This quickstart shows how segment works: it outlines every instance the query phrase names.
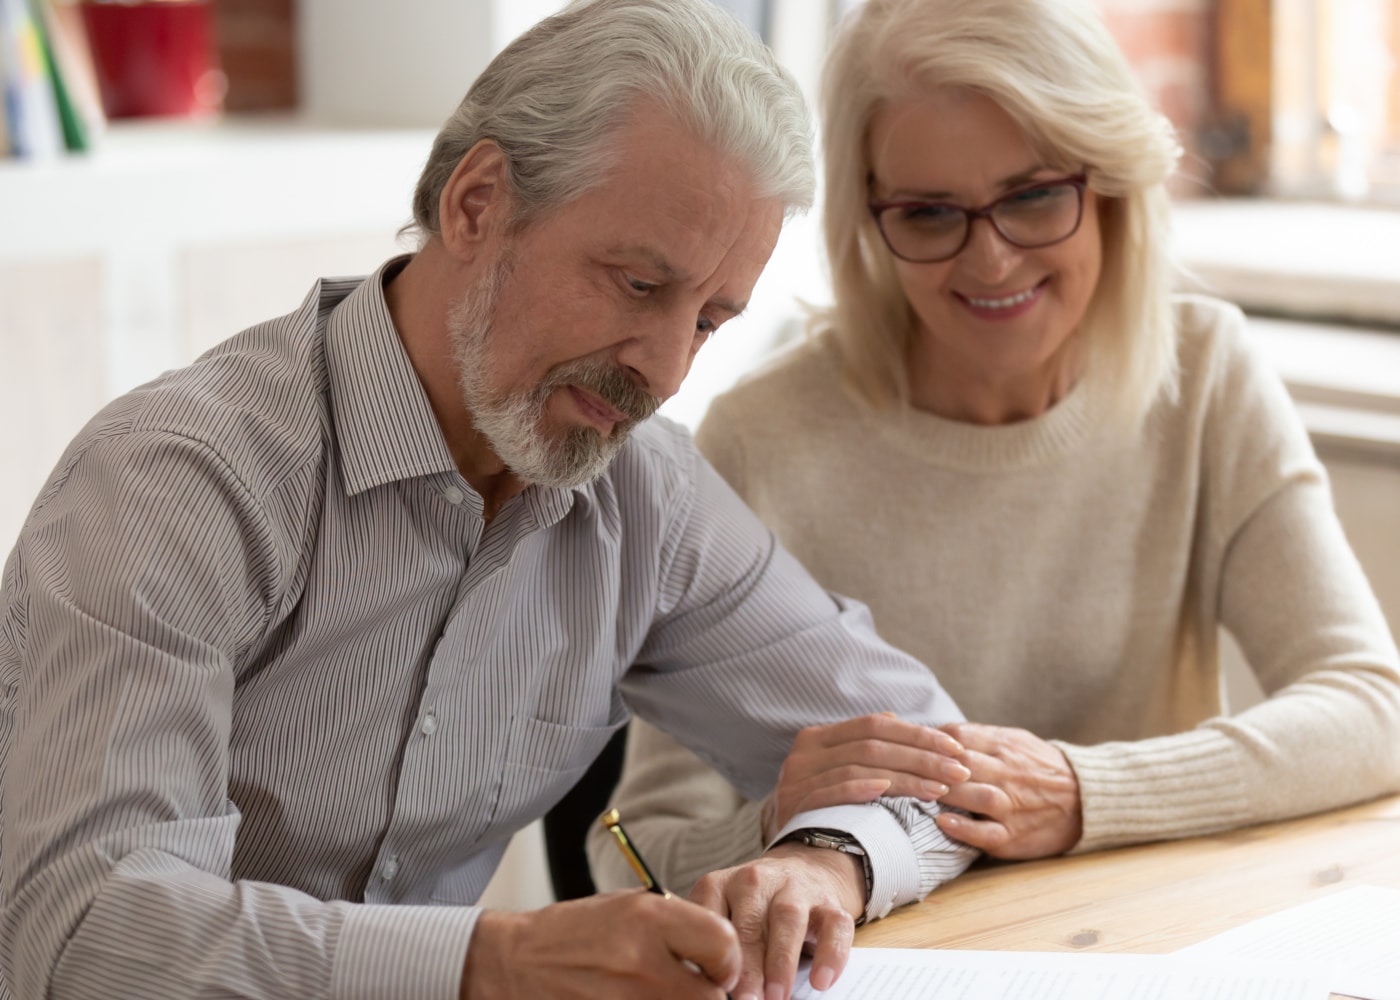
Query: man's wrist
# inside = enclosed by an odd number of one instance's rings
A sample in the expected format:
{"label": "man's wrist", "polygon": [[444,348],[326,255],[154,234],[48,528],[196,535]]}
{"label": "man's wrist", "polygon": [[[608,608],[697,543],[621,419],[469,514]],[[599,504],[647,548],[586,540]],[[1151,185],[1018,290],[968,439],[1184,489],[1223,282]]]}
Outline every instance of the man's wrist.
{"label": "man's wrist", "polygon": [[856,838],[849,833],[835,829],[811,828],[800,828],[790,832],[782,839],[798,841],[810,847],[835,851],[859,859],[862,876],[862,911],[856,915],[858,925],[864,922],[866,909],[873,890],[873,867],[868,853]]}
{"label": "man's wrist", "polygon": [[830,874],[833,883],[839,887],[837,892],[838,900],[843,908],[859,925],[863,920],[867,902],[866,891],[866,859],[860,856],[823,848],[809,846],[801,841],[785,839],[765,852],[769,856],[799,858],[805,864],[811,865]]}
{"label": "man's wrist", "polygon": [[496,1000],[510,996],[508,955],[511,941],[527,915],[504,911],[488,910],[481,913],[476,923],[464,962],[460,995],[460,1000]]}

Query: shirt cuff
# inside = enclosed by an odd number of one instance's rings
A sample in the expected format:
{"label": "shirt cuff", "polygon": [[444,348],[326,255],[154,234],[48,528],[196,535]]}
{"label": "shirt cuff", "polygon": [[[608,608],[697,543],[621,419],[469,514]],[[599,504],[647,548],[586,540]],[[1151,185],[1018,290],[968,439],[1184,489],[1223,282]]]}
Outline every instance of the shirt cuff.
{"label": "shirt cuff", "polygon": [[894,817],[878,803],[829,807],[795,814],[764,849],[768,849],[795,831],[806,829],[827,829],[849,834],[865,851],[871,867],[872,885],[865,912],[865,921],[883,918],[894,908],[919,899],[919,878],[918,857],[908,834]]}
{"label": "shirt cuff", "polygon": [[333,964],[331,996],[337,1000],[381,1000],[388,997],[411,997],[423,1000],[459,1000],[467,948],[481,909],[473,907],[347,904]]}

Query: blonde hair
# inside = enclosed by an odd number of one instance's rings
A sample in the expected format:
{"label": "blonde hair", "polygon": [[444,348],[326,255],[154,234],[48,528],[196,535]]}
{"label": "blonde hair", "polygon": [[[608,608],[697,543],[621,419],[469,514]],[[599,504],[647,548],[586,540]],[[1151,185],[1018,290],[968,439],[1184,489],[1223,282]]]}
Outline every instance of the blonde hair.
{"label": "blonde hair", "polygon": [[1013,118],[1035,146],[1058,161],[1086,167],[1090,187],[1104,199],[1102,272],[1081,325],[1089,361],[1085,377],[1105,387],[1118,414],[1135,424],[1161,394],[1176,390],[1176,335],[1170,298],[1175,269],[1169,250],[1169,200],[1165,185],[1181,153],[1172,125],[1151,107],[1123,55],[1088,0],[869,0],[841,24],[824,70],[822,96],[825,174],[824,233],[836,304],[816,314],[817,324],[832,327],[841,347],[848,383],[874,406],[907,401],[906,351],[917,322],[868,210],[867,132],[873,115],[885,104],[949,86],[987,95]]}

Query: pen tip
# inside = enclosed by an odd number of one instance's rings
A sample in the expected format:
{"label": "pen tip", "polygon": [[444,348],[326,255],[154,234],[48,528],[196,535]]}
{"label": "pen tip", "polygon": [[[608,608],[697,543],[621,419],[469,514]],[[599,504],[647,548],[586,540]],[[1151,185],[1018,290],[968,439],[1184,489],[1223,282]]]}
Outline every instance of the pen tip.
{"label": "pen tip", "polygon": [[620,818],[618,810],[614,808],[606,811],[600,818],[600,823],[606,827],[611,827],[616,825],[620,822]]}

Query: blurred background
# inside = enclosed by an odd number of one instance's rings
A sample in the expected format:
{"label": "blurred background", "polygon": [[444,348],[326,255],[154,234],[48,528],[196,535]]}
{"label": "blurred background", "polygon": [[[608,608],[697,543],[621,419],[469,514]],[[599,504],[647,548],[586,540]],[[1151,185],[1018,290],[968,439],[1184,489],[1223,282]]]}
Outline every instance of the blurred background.
{"label": "blurred background", "polygon": [[[434,132],[493,54],[528,25],[564,6],[557,0],[90,0],[0,0],[0,485],[0,551],[8,553],[33,498],[74,432],[106,401],[246,327],[295,308],[318,276],[366,273],[403,248],[395,239]],[[1177,185],[1177,246],[1190,274],[1182,282],[1237,301],[1256,317],[1253,333],[1283,374],[1328,467],[1345,526],[1396,628],[1400,626],[1400,0],[1098,0],[1148,91],[1179,129],[1188,153]],[[746,313],[703,350],[685,388],[662,411],[693,427],[711,398],[800,328],[798,303],[827,299],[816,217],[790,223]],[[729,0],[726,5],[767,40],[812,95],[831,26],[852,0]],[[487,898],[493,905],[538,906],[551,898],[536,828],[519,836]],[[1250,676],[1231,661],[1229,697],[1236,708],[1259,696]]]}

